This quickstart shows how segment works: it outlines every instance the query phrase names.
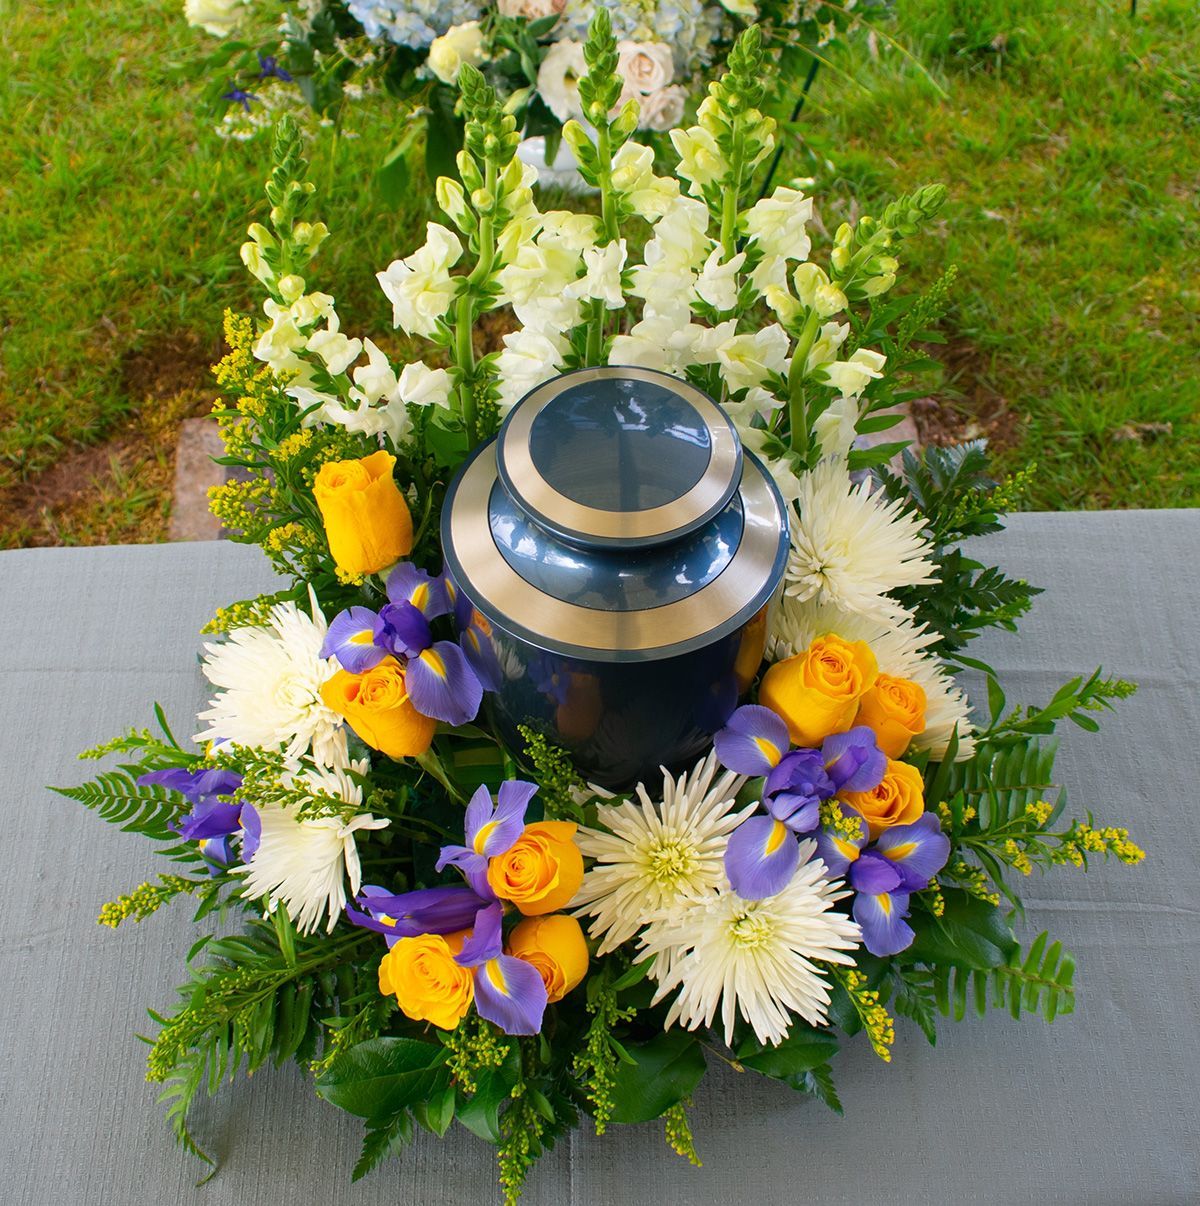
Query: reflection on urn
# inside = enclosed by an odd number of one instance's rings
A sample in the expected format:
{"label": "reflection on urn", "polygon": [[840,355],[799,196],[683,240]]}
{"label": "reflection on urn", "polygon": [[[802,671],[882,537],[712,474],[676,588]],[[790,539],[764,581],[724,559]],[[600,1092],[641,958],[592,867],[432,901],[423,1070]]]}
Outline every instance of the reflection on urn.
{"label": "reflection on urn", "polygon": [[456,617],[484,674],[497,726],[518,753],[523,745],[517,726],[529,724],[569,750],[585,777],[605,786],[623,786],[694,757],[728,717],[755,675],[765,647],[768,604],[782,581],[787,549],[786,511],[774,484],[757,460],[743,452],[732,424],[715,402],[683,381],[641,368],[597,368],[568,373],[536,388],[513,410],[496,440],[479,448],[450,486],[442,521],[447,564],[459,595]]}

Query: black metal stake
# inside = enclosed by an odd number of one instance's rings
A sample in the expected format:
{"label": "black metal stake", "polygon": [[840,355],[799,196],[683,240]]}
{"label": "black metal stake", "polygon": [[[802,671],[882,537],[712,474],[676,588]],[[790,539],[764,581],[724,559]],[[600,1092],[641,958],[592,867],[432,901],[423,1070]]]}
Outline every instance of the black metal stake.
{"label": "black metal stake", "polygon": [[[812,61],[800,94],[794,106],[789,124],[794,124],[798,121],[820,65],[820,60],[814,57]],[[759,194],[760,199],[766,196],[771,185],[784,151],[784,144],[781,138],[775,154],[773,158]]]}

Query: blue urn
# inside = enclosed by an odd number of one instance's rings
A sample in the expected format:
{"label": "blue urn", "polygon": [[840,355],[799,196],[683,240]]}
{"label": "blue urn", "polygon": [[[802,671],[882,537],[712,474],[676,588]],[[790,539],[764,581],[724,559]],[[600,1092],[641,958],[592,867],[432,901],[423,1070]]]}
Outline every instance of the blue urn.
{"label": "blue urn", "polygon": [[441,522],[447,570],[458,595],[457,615],[488,688],[496,727],[515,750],[523,747],[517,726],[530,726],[569,750],[585,777],[607,787],[626,786],[694,758],[728,718],[756,673],[766,645],[767,609],[784,575],[788,544],[786,508],[770,476],[756,458],[744,452],[729,418],[709,396],[668,374],[632,367],[601,367],[566,373],[532,390],[510,413],[497,438],[478,448],[449,486]]}

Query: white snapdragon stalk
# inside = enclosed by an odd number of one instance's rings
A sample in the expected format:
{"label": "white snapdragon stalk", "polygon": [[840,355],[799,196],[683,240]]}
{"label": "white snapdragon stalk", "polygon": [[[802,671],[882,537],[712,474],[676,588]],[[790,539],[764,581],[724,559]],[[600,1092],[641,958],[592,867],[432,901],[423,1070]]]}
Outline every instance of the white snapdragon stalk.
{"label": "white snapdragon stalk", "polygon": [[449,271],[463,255],[463,245],[454,233],[438,223],[429,222],[427,226],[427,241],[418,251],[405,259],[393,261],[386,270],[376,274],[382,290],[393,305],[393,323],[411,335],[433,336],[438,328],[438,323],[457,296],[459,286]]}
{"label": "white snapdragon stalk", "polygon": [[722,374],[731,392],[761,385],[772,374],[780,375],[785,371],[790,343],[787,333],[777,324],[771,324],[757,331],[735,336],[722,344],[718,353]]}
{"label": "white snapdragon stalk", "polygon": [[760,199],[747,213],[744,221],[746,230],[752,241],[765,255],[800,261],[806,260],[812,247],[807,227],[813,216],[813,201],[797,190],[778,186],[769,198]]}

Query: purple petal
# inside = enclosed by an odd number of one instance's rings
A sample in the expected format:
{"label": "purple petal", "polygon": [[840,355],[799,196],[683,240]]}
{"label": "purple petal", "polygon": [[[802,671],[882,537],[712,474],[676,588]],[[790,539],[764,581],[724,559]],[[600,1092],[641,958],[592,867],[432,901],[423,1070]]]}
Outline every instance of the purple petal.
{"label": "purple petal", "polygon": [[503,674],[491,635],[485,632],[476,624],[470,623],[461,629],[459,643],[471,667],[485,691],[498,692],[503,681]]}
{"label": "purple petal", "polygon": [[484,900],[495,900],[495,894],[487,883],[487,858],[466,847],[458,845],[450,845],[442,848],[434,869],[439,871],[450,865],[458,867],[472,890]]}
{"label": "purple petal", "polygon": [[406,562],[397,566],[389,576],[386,588],[389,600],[394,604],[410,603],[429,620],[450,612],[451,606],[444,578],[440,575],[435,578],[413,564]]}
{"label": "purple petal", "polygon": [[799,861],[799,845],[795,835],[784,825],[770,816],[757,815],[742,823],[730,836],[725,852],[725,870],[731,885],[737,894],[748,900],[762,899],[776,894],[784,888],[793,876]]}
{"label": "purple petal", "polygon": [[757,776],[770,774],[790,747],[787,727],[783,720],[770,709],[755,705],[746,705],[733,712],[724,728],[715,734],[714,743],[717,756],[723,766],[740,774]]}
{"label": "purple petal", "polygon": [[242,844],[241,855],[243,863],[249,863],[257,851],[261,838],[261,820],[257,811],[251,804],[244,804],[240,812],[240,819],[242,830]]}
{"label": "purple petal", "polygon": [[353,924],[387,935],[390,945],[399,938],[431,934],[447,934],[466,929],[472,925],[478,912],[487,903],[467,886],[436,887],[392,895],[379,887],[365,886],[355,899],[364,912],[347,903],[345,912]]}
{"label": "purple petal", "polygon": [[226,834],[202,839],[198,843],[200,852],[209,864],[209,875],[217,875],[233,861],[232,835]]}
{"label": "purple petal", "polygon": [[808,834],[818,827],[820,820],[820,808],[819,801],[799,795],[785,792],[778,795],[769,800],[763,800],[768,812],[774,819],[781,821],[796,834]]}
{"label": "purple petal", "polygon": [[891,892],[901,888],[901,877],[899,871],[887,860],[871,849],[863,853],[851,864],[847,878],[850,884],[857,892],[870,895]]}
{"label": "purple petal", "polygon": [[482,702],[483,688],[459,646],[449,641],[441,641],[411,657],[406,667],[405,682],[413,707],[422,714],[455,726],[465,724],[474,719]]}
{"label": "purple petal", "polygon": [[539,790],[538,784],[520,780],[506,780],[499,786],[495,816],[495,828],[484,842],[483,853],[490,857],[505,853],[523,833],[528,805]]}
{"label": "purple petal", "polygon": [[822,755],[819,750],[804,748],[787,753],[768,776],[764,785],[764,802],[771,815],[788,825],[794,832],[807,833],[816,828],[819,822],[819,804],[834,794],[835,785],[826,772]]}
{"label": "purple petal", "polygon": [[477,967],[474,979],[476,1009],[481,1017],[499,1026],[507,1035],[532,1035],[540,1032],[547,1001],[547,991],[540,973],[530,964],[511,956],[501,955]]}
{"label": "purple petal", "polygon": [[923,889],[945,865],[950,853],[950,840],[942,833],[939,818],[933,813],[926,812],[914,823],[885,830],[875,844],[875,849],[898,869],[904,889],[910,891]]}
{"label": "purple petal", "polygon": [[379,664],[386,655],[386,650],[378,646],[375,640],[374,631],[378,618],[375,612],[366,607],[356,606],[340,612],[331,623],[320,652],[322,659],[335,655],[342,667],[353,674],[361,673]]}
{"label": "purple petal", "polygon": [[240,801],[225,803],[215,799],[207,799],[195,805],[190,814],[183,818],[177,829],[180,837],[186,840],[204,840],[236,834],[241,827],[240,816],[242,805]]}
{"label": "purple petal", "polygon": [[468,936],[455,960],[461,967],[476,967],[500,955],[502,948],[501,932],[503,913],[503,905],[497,900],[478,911],[474,919],[472,933]]}
{"label": "purple petal", "polygon": [[875,895],[861,894],[856,896],[852,909],[852,916],[862,929],[864,945],[871,954],[878,956],[890,956],[906,949],[912,942],[915,936],[914,932],[904,919],[908,916],[909,896],[903,893],[883,893]]}
{"label": "purple petal", "polygon": [[464,825],[466,842],[469,847],[474,848],[476,835],[483,826],[493,818],[494,807],[491,793],[486,785],[481,784],[473,794],[465,810]]}
{"label": "purple petal", "polygon": [[882,780],[887,768],[887,756],[878,748],[873,730],[865,726],[858,726],[844,733],[834,734],[824,740],[821,751],[826,769],[838,792],[857,792],[873,790]]}
{"label": "purple petal", "polygon": [[384,650],[397,656],[413,658],[432,644],[432,635],[428,620],[413,604],[406,602],[385,604],[374,623],[373,638],[375,643]]}

